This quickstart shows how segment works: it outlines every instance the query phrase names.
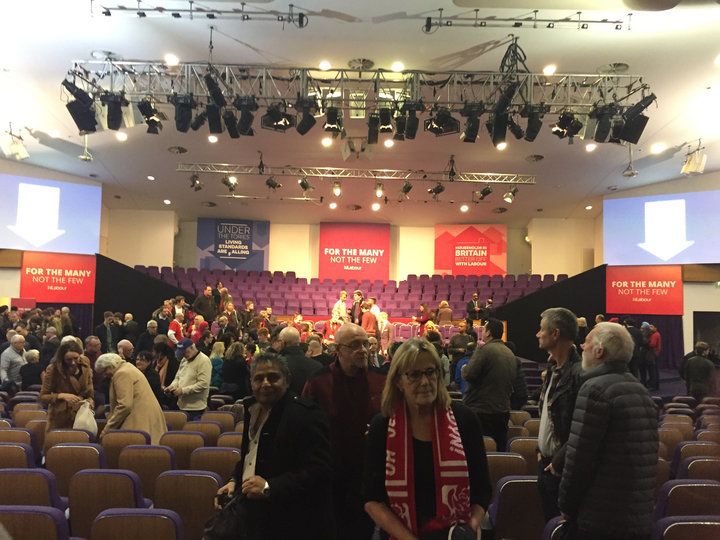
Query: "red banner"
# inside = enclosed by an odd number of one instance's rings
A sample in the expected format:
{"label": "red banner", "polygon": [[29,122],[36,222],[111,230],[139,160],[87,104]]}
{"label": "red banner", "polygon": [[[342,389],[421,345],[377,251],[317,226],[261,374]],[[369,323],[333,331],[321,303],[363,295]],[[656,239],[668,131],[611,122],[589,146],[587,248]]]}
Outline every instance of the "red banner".
{"label": "red banner", "polygon": [[386,224],[326,223],[320,223],[319,257],[319,279],[389,280],[390,252],[390,226]]}
{"label": "red banner", "polygon": [[96,259],[94,255],[81,255],[35,252],[24,252],[20,286],[20,296],[24,298],[34,298],[37,302],[48,303],[94,303],[96,268]]}
{"label": "red banner", "polygon": [[435,225],[435,274],[441,274],[460,275],[505,274],[507,269],[507,225],[487,225],[475,224],[473,225]]}
{"label": "red banner", "polygon": [[683,315],[683,287],[681,266],[608,266],[606,270],[606,312],[617,314]]}

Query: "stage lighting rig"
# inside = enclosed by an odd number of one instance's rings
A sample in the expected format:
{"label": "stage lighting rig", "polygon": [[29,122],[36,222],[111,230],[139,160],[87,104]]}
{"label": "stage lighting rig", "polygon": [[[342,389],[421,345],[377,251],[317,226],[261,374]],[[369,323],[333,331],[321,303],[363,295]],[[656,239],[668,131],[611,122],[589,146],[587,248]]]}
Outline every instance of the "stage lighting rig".
{"label": "stage lighting rig", "polygon": [[167,100],[174,105],[174,117],[176,130],[183,133],[187,132],[193,123],[192,112],[197,105],[192,94],[184,94],[184,95],[173,93]]}
{"label": "stage lighting rig", "polygon": [[271,176],[266,179],[265,183],[268,188],[274,191],[275,191],[279,188],[282,188],[282,184],[281,184],[272,176]]}
{"label": "stage lighting rig", "polygon": [[197,192],[203,189],[203,185],[198,175],[197,174],[193,174],[190,178],[190,187],[196,192]]}
{"label": "stage lighting rig", "polygon": [[433,200],[437,201],[440,194],[444,192],[445,190],[445,186],[440,182],[438,182],[434,187],[430,188],[427,190],[428,194],[432,195]]}

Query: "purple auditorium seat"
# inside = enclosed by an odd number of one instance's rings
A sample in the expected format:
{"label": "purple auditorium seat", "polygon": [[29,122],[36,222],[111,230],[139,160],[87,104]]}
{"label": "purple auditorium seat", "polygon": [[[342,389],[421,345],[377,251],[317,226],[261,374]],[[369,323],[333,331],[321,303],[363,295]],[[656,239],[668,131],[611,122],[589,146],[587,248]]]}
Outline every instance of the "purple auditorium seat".
{"label": "purple auditorium seat", "polygon": [[133,269],[144,274],[148,273],[147,272],[147,267],[144,265],[135,265]]}
{"label": "purple auditorium seat", "polygon": [[541,282],[542,278],[540,274],[531,274],[529,277],[529,281],[530,283],[537,282]]}
{"label": "purple auditorium seat", "polygon": [[720,538],[720,516],[716,515],[697,515],[693,516],[678,516],[662,518],[655,523],[652,536],[652,540],[682,540],[686,539],[707,540]]}
{"label": "purple auditorium seat", "polygon": [[30,506],[20,505],[14,506],[2,505],[0,509],[0,522],[5,528],[10,538],[17,540],[27,540],[39,538],[51,538],[57,540],[71,540],[68,524],[64,512],[57,508],[44,506]]}
{"label": "purple auditorium seat", "polygon": [[153,530],[155,538],[182,540],[185,536],[182,521],[179,515],[174,511],[166,509],[134,508],[114,508],[101,511],[95,519],[92,525],[92,538],[116,538],[121,537],[131,540],[139,540],[147,537],[147,530]]}
{"label": "purple auditorium seat", "polygon": [[556,282],[555,281],[554,275],[550,274],[545,274],[542,279],[542,283],[544,287],[552,285]]}
{"label": "purple auditorium seat", "polygon": [[[545,525],[544,517],[537,484],[537,476],[515,475],[517,476],[505,476],[498,481],[491,503],[488,508],[488,514],[497,538],[514,538],[521,539],[540,538]],[[518,519],[518,508],[523,508],[522,519]]]}
{"label": "purple auditorium seat", "polygon": [[681,479],[679,480],[670,480],[664,483],[660,491],[655,509],[655,521],[659,520],[665,517],[675,516],[720,515],[720,482],[712,480],[699,480]]}
{"label": "purple auditorium seat", "polygon": [[156,266],[148,266],[147,269],[147,275],[156,279],[160,279],[161,275],[160,274],[159,268]]}
{"label": "purple auditorium seat", "polygon": [[686,458],[694,456],[720,456],[720,444],[712,441],[682,441],[676,445],[671,465],[671,477],[675,477],[679,471],[680,466],[682,461]]}
{"label": "purple auditorium seat", "polygon": [[286,283],[288,283],[290,281],[294,282],[296,279],[296,273],[293,271],[287,271],[285,275]]}
{"label": "purple auditorium seat", "polygon": [[270,271],[266,270],[260,272],[260,277],[270,279],[272,278],[272,275]]}
{"label": "purple auditorium seat", "polygon": [[556,278],[556,282],[561,281],[568,279],[568,274],[557,274]]}
{"label": "purple auditorium seat", "polygon": [[543,532],[542,540],[560,540],[562,535],[561,530],[562,525],[565,520],[560,516],[556,516],[546,523]]}

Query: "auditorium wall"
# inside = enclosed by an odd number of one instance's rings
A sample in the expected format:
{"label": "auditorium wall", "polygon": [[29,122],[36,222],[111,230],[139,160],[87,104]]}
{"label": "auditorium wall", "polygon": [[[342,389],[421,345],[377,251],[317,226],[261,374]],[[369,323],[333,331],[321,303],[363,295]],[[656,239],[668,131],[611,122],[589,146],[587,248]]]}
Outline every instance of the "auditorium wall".
{"label": "auditorium wall", "polygon": [[564,273],[572,276],[594,267],[595,227],[594,219],[546,219],[532,219],[528,225],[528,233],[532,246],[532,273],[539,274],[555,274]]}
{"label": "auditorium wall", "polygon": [[109,209],[107,214],[108,228],[107,257],[132,267],[137,264],[161,266],[172,266],[175,238],[176,220],[174,211]]}
{"label": "auditorium wall", "polygon": [[683,290],[684,313],[683,322],[684,352],[688,352],[694,347],[693,321],[693,312],[716,312],[720,311],[720,286],[714,283],[684,283]]}

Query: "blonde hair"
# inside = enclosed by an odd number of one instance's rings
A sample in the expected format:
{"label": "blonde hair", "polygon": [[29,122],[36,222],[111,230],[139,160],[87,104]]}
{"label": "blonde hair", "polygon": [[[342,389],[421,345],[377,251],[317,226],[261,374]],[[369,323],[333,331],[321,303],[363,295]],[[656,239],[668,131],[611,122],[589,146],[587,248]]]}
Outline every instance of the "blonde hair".
{"label": "blonde hair", "polygon": [[225,346],[224,342],[220,341],[216,341],[213,345],[212,349],[211,350],[211,357],[215,357],[216,356],[222,358],[225,352]]}
{"label": "blonde hair", "polygon": [[444,308],[449,307],[449,305],[448,301],[444,300],[439,303],[439,308]]}
{"label": "blonde hair", "polygon": [[435,347],[430,342],[423,338],[413,338],[404,342],[393,355],[381,399],[381,411],[384,416],[389,417],[393,415],[397,407],[404,399],[403,395],[398,386],[398,379],[415,365],[418,355],[422,352],[426,352],[431,355],[438,371],[437,382],[437,388],[436,407],[440,409],[447,409],[453,401],[443,383],[443,369],[442,362]]}

